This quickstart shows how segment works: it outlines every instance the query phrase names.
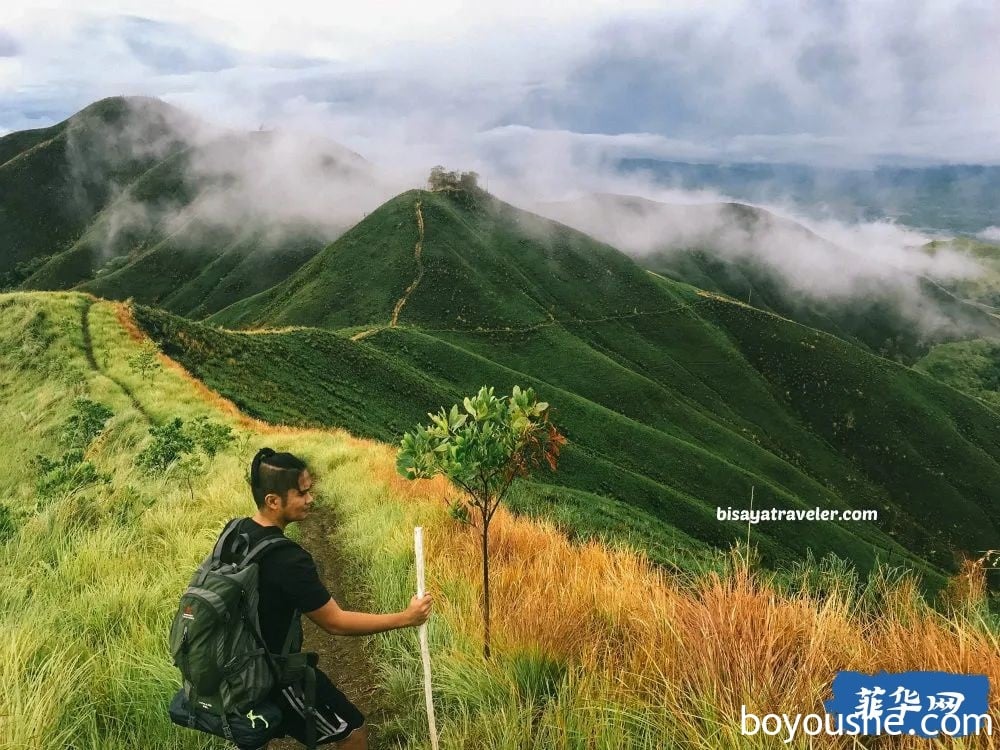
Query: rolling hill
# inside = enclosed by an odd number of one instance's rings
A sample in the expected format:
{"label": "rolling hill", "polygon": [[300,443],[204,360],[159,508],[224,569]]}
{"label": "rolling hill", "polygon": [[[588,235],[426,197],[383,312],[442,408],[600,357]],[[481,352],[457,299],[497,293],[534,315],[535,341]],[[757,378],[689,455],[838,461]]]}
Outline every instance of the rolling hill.
{"label": "rolling hill", "polygon": [[989,489],[1000,484],[1000,424],[995,413],[951,388],[832,336],[728,298],[644,271],[625,255],[574,230],[509,206],[478,191],[405,192],[382,206],[278,285],[212,315],[209,323],[286,330],[226,331],[139,306],[135,317],[166,351],[250,414],[293,423],[342,425],[361,434],[393,440],[425,413],[489,382],[503,391],[516,383],[532,386],[558,409],[557,420],[571,441],[560,472],[523,487],[516,504],[523,510],[551,515],[582,533],[616,533],[637,539],[659,559],[676,563],[680,551],[727,545],[747,533],[746,525],[716,521],[715,506],[746,507],[753,487],[758,508],[874,508],[880,523],[761,524],[751,529],[768,563],[800,559],[807,550],[836,552],[867,568],[877,559],[926,559],[935,569],[952,568],[956,551],[998,546],[997,499]]}
{"label": "rolling hill", "polygon": [[[292,273],[353,222],[361,209],[350,205],[303,205],[301,192],[331,193],[343,184],[376,191],[368,164],[359,156],[328,140],[289,145],[290,138],[273,131],[242,133],[214,129],[157,99],[133,98],[104,99],[50,129],[12,134],[1,139],[0,187],[0,287],[41,290],[78,289],[117,299],[131,298],[198,319],[267,288]],[[292,195],[287,181],[269,179],[269,172],[280,164],[294,174]],[[296,193],[294,179],[310,184]]]}
{"label": "rolling hill", "polygon": [[99,101],[57,125],[43,129],[13,133],[0,138],[0,273],[10,286],[24,280],[48,258],[72,244],[115,196],[115,186],[138,178],[159,161],[185,148],[177,133],[191,125],[187,115],[152,98],[117,98]]}
{"label": "rolling hill", "polygon": [[[684,575],[668,574],[634,551],[570,542],[559,529],[499,510],[491,526],[492,658],[482,659],[478,534],[452,518],[440,500],[445,481],[405,481],[395,472],[393,448],[337,430],[304,430],[249,419],[165,357],[155,357],[149,371],[129,364],[147,345],[125,305],[74,293],[0,294],[0,418],[20,431],[0,455],[0,561],[10,573],[0,583],[0,624],[3,628],[0,704],[6,746],[29,750],[131,748],[150,750],[221,750],[228,744],[171,724],[164,708],[180,685],[166,643],[178,596],[227,520],[253,511],[245,476],[251,457],[262,444],[301,455],[314,473],[317,501],[307,519],[285,530],[314,554],[324,581],[345,609],[393,613],[406,605],[413,575],[413,527],[427,532],[427,583],[436,600],[427,635],[434,660],[434,696],[442,748],[514,750],[581,746],[652,748],[681,746],[699,750],[741,746],[740,712],[785,704],[819,712],[836,671],[860,665],[872,671],[935,664],[1000,680],[995,603],[968,594],[937,610],[915,592],[912,580],[883,569],[866,580],[836,560],[807,559],[776,573],[759,569],[746,555],[722,553],[706,559],[716,565]],[[427,723],[412,629],[391,632],[371,641],[332,639],[306,622],[305,647],[321,653],[321,666],[366,712],[374,747],[425,748]],[[317,381],[317,373],[354,354],[346,373],[368,364],[393,368],[392,360],[330,331],[307,329],[272,335],[230,334],[154,310],[151,319],[195,336],[187,348],[218,364],[204,345],[251,346],[255,355],[317,346],[315,371],[300,371],[310,360],[260,360],[252,375],[285,374],[316,403],[335,378]],[[159,442],[175,419],[231,436],[210,452],[193,447],[197,465],[143,466],[135,457]],[[387,375],[409,389],[431,382],[397,367]],[[267,380],[243,395],[277,407]],[[362,382],[359,397],[388,390]],[[838,737],[811,747],[840,748]]]}
{"label": "rolling hill", "polygon": [[851,268],[870,268],[874,262],[853,248],[839,247],[801,225],[760,208],[736,203],[671,205],[632,196],[597,194],[575,201],[540,205],[539,211],[628,252],[645,268],[706,290],[719,292],[865,347],[872,352],[911,364],[929,351],[932,346],[949,341],[980,337],[1000,338],[1000,321],[979,305],[966,303],[963,285],[953,285],[890,266],[851,278]]}

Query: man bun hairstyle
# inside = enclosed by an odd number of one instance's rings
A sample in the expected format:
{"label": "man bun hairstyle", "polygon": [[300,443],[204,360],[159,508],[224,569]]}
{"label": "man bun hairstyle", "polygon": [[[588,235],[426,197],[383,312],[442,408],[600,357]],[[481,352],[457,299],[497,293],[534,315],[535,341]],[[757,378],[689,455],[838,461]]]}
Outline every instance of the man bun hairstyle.
{"label": "man bun hairstyle", "polygon": [[266,447],[260,449],[254,457],[250,468],[250,485],[257,508],[263,508],[266,494],[278,494],[282,500],[282,507],[286,503],[288,490],[299,487],[299,476],[307,467],[304,461],[290,453],[284,452],[276,452],[270,448]]}

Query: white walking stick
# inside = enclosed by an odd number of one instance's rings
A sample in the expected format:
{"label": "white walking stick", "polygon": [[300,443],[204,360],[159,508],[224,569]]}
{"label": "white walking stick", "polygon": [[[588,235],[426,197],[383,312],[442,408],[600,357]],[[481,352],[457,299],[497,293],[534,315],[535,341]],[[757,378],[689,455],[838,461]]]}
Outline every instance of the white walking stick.
{"label": "white walking stick", "polygon": [[[432,696],[430,656],[428,641],[427,624],[425,623],[419,626],[419,636],[424,678],[424,688],[429,730],[433,750],[438,750],[438,741]],[[417,595],[422,598],[425,593],[425,582],[423,544],[423,527],[415,527],[414,536],[417,582]]]}

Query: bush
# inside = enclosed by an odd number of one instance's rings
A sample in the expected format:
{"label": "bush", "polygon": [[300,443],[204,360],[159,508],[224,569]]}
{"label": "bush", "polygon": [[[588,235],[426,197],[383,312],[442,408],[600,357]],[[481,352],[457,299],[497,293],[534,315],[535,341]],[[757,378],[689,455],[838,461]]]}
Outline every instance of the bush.
{"label": "bush", "polygon": [[109,408],[102,404],[83,397],[79,397],[74,400],[73,413],[66,421],[60,440],[63,445],[70,449],[85,450],[90,444],[103,430],[107,421],[114,415]]}
{"label": "bush", "polygon": [[53,460],[41,455],[36,456],[35,463],[39,473],[36,483],[36,491],[40,499],[51,500],[100,482],[110,481],[110,477],[99,472],[92,463],[83,460],[83,450],[73,450],[65,452],[59,460]]}
{"label": "bush", "polygon": [[207,417],[203,416],[195,419],[186,430],[196,445],[200,448],[211,458],[232,444],[235,438],[230,427],[226,425],[212,422]]}
{"label": "bush", "polygon": [[184,424],[182,419],[178,417],[161,426],[150,427],[150,434],[153,439],[150,445],[143,449],[137,457],[137,464],[149,473],[163,473],[174,463],[182,458],[184,454],[192,452],[195,447],[195,442],[184,430]]}
{"label": "bush", "polygon": [[161,426],[153,426],[149,431],[152,441],[137,457],[137,464],[149,473],[163,473],[174,465],[189,481],[192,477],[203,473],[205,467],[199,456],[193,455],[199,449],[209,458],[213,458],[221,451],[233,443],[235,439],[230,427],[210,421],[207,417],[199,417],[187,424],[177,416],[171,421]]}

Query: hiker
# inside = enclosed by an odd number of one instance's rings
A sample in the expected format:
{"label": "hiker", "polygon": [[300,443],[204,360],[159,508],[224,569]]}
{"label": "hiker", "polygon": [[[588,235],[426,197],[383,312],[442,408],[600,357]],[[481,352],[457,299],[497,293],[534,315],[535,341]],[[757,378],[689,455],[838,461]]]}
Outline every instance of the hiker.
{"label": "hiker", "polygon": [[[405,611],[389,614],[372,614],[342,610],[319,578],[312,556],[296,543],[272,546],[259,562],[259,598],[258,613],[261,633],[270,653],[280,654],[296,614],[303,613],[324,630],[335,635],[361,636],[420,625],[428,619],[432,604],[431,596],[413,597]],[[270,536],[282,536],[287,524],[305,519],[313,502],[311,476],[304,462],[290,453],[277,453],[269,448],[262,448],[254,458],[251,467],[251,490],[258,509],[254,516],[238,520],[233,537],[248,534],[251,547]],[[317,710],[315,728],[316,745],[336,742],[344,750],[364,750],[368,745],[363,713],[317,668],[315,706]],[[285,735],[306,743],[306,724],[303,714],[302,694],[293,686],[275,686],[271,696],[281,709],[284,717],[281,728]],[[302,631],[300,621],[297,626],[297,638],[291,650],[301,652]],[[223,561],[235,561],[235,554],[224,549]]]}

